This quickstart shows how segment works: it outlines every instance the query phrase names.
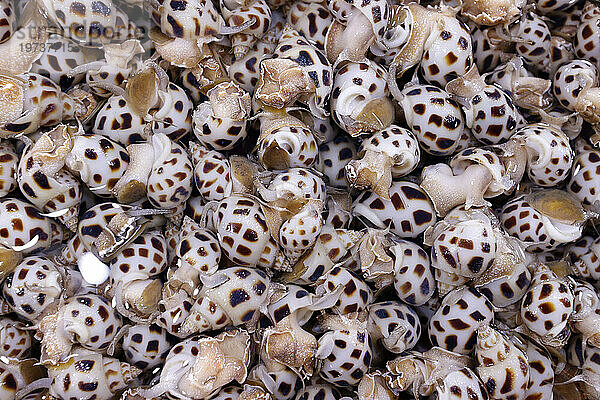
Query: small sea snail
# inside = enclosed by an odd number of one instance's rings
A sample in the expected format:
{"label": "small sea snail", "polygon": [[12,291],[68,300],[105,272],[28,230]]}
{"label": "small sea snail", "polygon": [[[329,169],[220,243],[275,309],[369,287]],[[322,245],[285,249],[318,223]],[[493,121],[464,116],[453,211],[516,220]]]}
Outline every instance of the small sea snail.
{"label": "small sea snail", "polygon": [[572,111],[578,112],[585,120],[591,124],[600,123],[600,87],[598,87],[598,71],[596,66],[587,60],[574,60],[563,65],[557,69],[553,79],[553,92],[556,97],[563,106]]}
{"label": "small sea snail", "polygon": [[363,158],[350,161],[345,168],[347,178],[351,186],[361,189],[368,187],[383,198],[389,198],[389,188],[392,183],[392,178],[398,178],[408,174],[417,166],[420,158],[420,148],[416,137],[407,129],[394,125],[376,133],[363,141],[359,154]]}
{"label": "small sea snail", "polygon": [[170,397],[178,399],[199,400],[210,398],[215,394],[225,385],[234,380],[240,383],[244,382],[247,376],[250,357],[250,336],[246,331],[235,329],[220,333],[214,337],[201,337],[197,339],[188,339],[173,347],[167,357],[161,373],[159,382],[149,388],[132,389],[133,394],[137,394],[147,398],[153,398],[167,393]]}
{"label": "small sea snail", "polygon": [[393,103],[388,96],[388,75],[386,70],[375,62],[368,60],[358,62],[344,62],[339,64],[334,71],[334,79],[331,97],[331,111],[334,121],[351,136],[367,135],[387,128],[393,122],[395,114]]}
{"label": "small sea snail", "polygon": [[255,90],[254,97],[266,105],[280,109],[294,104],[297,100],[308,105],[314,115],[322,118],[329,114],[325,108],[333,83],[333,72],[330,64],[320,50],[310,43],[288,24],[284,29],[278,45],[273,54],[273,58],[264,59],[260,64],[260,74]]}

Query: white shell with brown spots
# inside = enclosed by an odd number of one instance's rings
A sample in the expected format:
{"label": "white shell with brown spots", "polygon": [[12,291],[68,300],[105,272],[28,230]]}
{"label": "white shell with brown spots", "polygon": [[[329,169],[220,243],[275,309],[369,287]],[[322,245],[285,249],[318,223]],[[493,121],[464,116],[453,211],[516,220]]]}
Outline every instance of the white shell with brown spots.
{"label": "white shell with brown spots", "polygon": [[154,276],[162,272],[167,267],[167,245],[163,233],[158,230],[150,230],[143,233],[122,249],[110,262],[111,271],[110,276],[113,286],[125,285],[135,280],[143,280]]}
{"label": "white shell with brown spots", "polygon": [[543,344],[555,347],[563,347],[570,335],[569,321],[573,310],[574,297],[571,290],[565,281],[559,278],[544,265],[540,264],[537,269],[529,289],[523,298],[520,311],[521,319],[528,330],[538,337]]}
{"label": "white shell with brown spots", "polygon": [[524,339],[520,341],[515,338],[511,338],[517,347],[522,350],[526,357],[529,365],[529,382],[525,394],[526,400],[552,398],[552,394],[554,383],[554,378],[555,374],[551,357],[546,349],[533,341]]}
{"label": "white shell with brown spots", "polygon": [[91,91],[98,96],[105,98],[113,96],[112,92],[104,88],[103,85],[125,88],[126,80],[130,76],[134,69],[134,65],[117,65],[109,63],[108,61],[102,60],[103,64],[91,69],[86,72],[86,82],[90,87]]}
{"label": "white shell with brown spots", "polygon": [[477,66],[479,72],[483,74],[491,71],[498,66],[501,62],[510,57],[510,54],[503,51],[502,46],[505,42],[496,38],[494,27],[475,26],[471,30],[471,37],[474,61]]}
{"label": "white shell with brown spots", "polygon": [[[388,1],[384,0],[343,0],[328,0],[328,6],[331,11],[337,20],[345,25],[347,24],[353,12],[357,12],[352,8],[356,8],[370,23],[376,42],[382,43],[385,40],[384,35],[387,29],[389,15],[390,13]],[[346,13],[338,11],[341,8],[349,11]]]}
{"label": "white shell with brown spots", "polygon": [[[37,359],[33,358],[23,359],[24,360],[14,359],[6,359],[0,362],[0,381],[2,384],[0,387],[0,397],[7,399],[15,399],[19,390],[24,389],[30,384],[37,379],[42,378],[45,374],[42,367],[39,366]],[[22,397],[25,399],[28,397]]]}
{"label": "white shell with brown spots", "polygon": [[480,327],[493,321],[494,315],[491,303],[479,292],[475,288],[461,287],[452,291],[443,298],[440,306],[429,321],[429,337],[433,346],[438,346],[447,350],[462,354],[468,354],[474,350],[477,342],[477,331]]}
{"label": "white shell with brown spots", "polygon": [[489,394],[491,398],[501,400],[507,400],[524,398],[529,380],[529,366],[525,354],[496,330],[488,326],[484,326],[479,329],[477,340],[476,355],[478,365],[477,372]]}
{"label": "white shell with brown spots", "polygon": [[287,168],[301,167],[308,168],[312,167],[315,162],[318,155],[318,149],[316,140],[312,131],[309,127],[302,123],[300,126],[290,126],[284,125],[268,131],[263,131],[259,137],[257,143],[257,153],[260,163],[268,169],[278,169],[278,164],[271,167],[269,159],[264,155],[276,148],[286,156],[285,164]]}
{"label": "white shell with brown spots", "polygon": [[539,16],[533,12],[528,12],[523,14],[520,20],[515,24],[511,30],[512,35],[519,38],[519,43],[516,44],[516,53],[523,58],[526,65],[538,71],[548,73],[550,72],[551,64],[551,48],[552,46],[550,29],[544,20]]}
{"label": "white shell with brown spots", "polygon": [[576,56],[581,59],[587,60],[595,64],[597,68],[600,68],[600,13],[600,9],[595,4],[589,3],[585,8],[595,8],[595,11],[589,10],[588,12],[589,18],[584,18],[579,25],[576,34],[573,38],[573,44]]}
{"label": "white shell with brown spots", "polygon": [[[551,84],[550,80],[534,76],[529,70],[525,68],[523,57],[514,56],[504,64],[498,66],[485,77],[486,82],[490,84],[495,84],[511,95],[517,106],[529,109],[546,108],[550,106],[551,98],[548,94]],[[556,63],[563,63],[562,57],[568,58],[568,52],[561,47],[556,49],[557,54],[552,53],[552,61],[556,55]],[[523,86],[527,86],[527,82],[535,83],[525,90]]]}
{"label": "white shell with brown spots", "polygon": [[85,43],[89,42],[98,44],[110,40],[112,36],[120,32],[115,32],[116,12],[116,7],[111,0],[104,0],[100,1],[90,0],[68,0],[64,1],[43,1],[42,6],[47,15],[48,19],[58,26],[65,30],[65,35],[77,42]]}
{"label": "white shell with brown spots", "polygon": [[504,142],[510,138],[518,127],[519,123],[522,119],[510,96],[503,90],[497,86],[493,85],[487,85],[483,89],[470,99],[470,107],[465,109],[466,124],[471,130],[476,139],[485,144],[495,144]]}
{"label": "white shell with brown spots", "polygon": [[[600,364],[599,360],[600,356],[600,348],[593,346],[589,345],[585,347],[584,353],[585,355],[584,361],[582,367],[582,372],[584,376],[584,379],[588,379],[588,381],[594,382],[600,374]],[[586,385],[586,391],[589,393],[589,397],[593,398],[593,396],[597,395],[597,388],[593,385]],[[589,389],[590,386],[593,389]]]}
{"label": "white shell with brown spots", "polygon": [[339,22],[343,24],[346,24],[351,16],[353,11],[353,7],[351,4],[344,1],[334,0],[330,0],[327,5],[334,18]]}
{"label": "white shell with brown spots", "polygon": [[315,305],[317,297],[300,286],[292,284],[287,284],[284,292],[278,293],[270,299],[270,302],[267,307],[267,315],[276,326],[278,324],[287,317],[293,314],[297,317],[300,325],[303,325],[308,322],[318,306]]}
{"label": "white shell with brown spots", "polygon": [[[236,58],[244,56],[257,40],[267,33],[270,27],[272,14],[271,9],[267,3],[263,0],[254,0],[250,2],[243,1],[238,3],[220,0],[220,7],[222,14],[229,27],[238,27],[252,20],[255,22],[245,29],[230,36],[231,44]],[[227,7],[229,3],[234,7]]]}
{"label": "white shell with brown spots", "polygon": [[[224,313],[228,321],[224,324],[220,321],[216,320],[213,329],[228,325],[240,325],[244,324],[252,328],[258,320],[261,307],[265,307],[268,300],[270,280],[262,270],[240,267],[231,267],[218,272],[211,277],[211,281],[221,281],[223,282],[212,287],[205,284],[200,293],[200,297],[192,309],[192,313],[207,300],[215,303],[220,310]],[[205,314],[205,319],[210,320],[210,314]]]}
{"label": "white shell with brown spots", "polygon": [[214,150],[209,150],[198,158],[196,154],[193,154],[194,162],[194,180],[196,188],[204,201],[219,201],[232,194],[233,183],[231,177],[231,166],[229,160],[222,154]]}
{"label": "white shell with brown spots", "polygon": [[489,398],[486,388],[482,385],[481,381],[477,375],[470,369],[464,366],[463,368],[455,370],[444,376],[441,382],[436,388],[439,400],[488,400]]}
{"label": "white shell with brown spots", "polygon": [[426,81],[432,84],[444,87],[449,82],[457,77],[462,76],[470,69],[473,63],[473,52],[469,28],[462,22],[456,18],[452,17],[446,17],[441,20],[439,24],[435,24],[435,31],[431,33],[426,43],[426,48],[420,64],[420,69]]}
{"label": "white shell with brown spots", "polygon": [[568,40],[560,36],[555,35],[551,37],[551,41],[552,45],[551,50],[551,60],[550,79],[559,67],[564,64],[574,59],[575,59],[575,55],[572,43]]}
{"label": "white shell with brown spots", "polygon": [[163,299],[160,301],[158,306],[159,314],[156,318],[155,323],[159,326],[165,329],[168,333],[177,337],[184,338],[188,336],[186,331],[181,328],[183,324],[190,313],[194,300],[189,297],[188,293],[181,289],[170,296],[163,295]]}
{"label": "white shell with brown spots", "polygon": [[218,40],[218,33],[225,24],[223,18],[214,5],[212,1],[208,0],[184,0],[173,3],[169,1],[165,1],[161,0],[153,4],[153,17],[164,34],[173,38],[180,38],[192,40],[197,40],[200,45],[213,41]]}
{"label": "white shell with brown spots", "polygon": [[384,347],[393,353],[399,354],[405,351],[412,349],[416,344],[421,335],[421,325],[417,314],[409,306],[397,301],[384,301],[386,302],[373,303],[368,306],[368,313],[369,331],[373,340],[380,340]]}
{"label": "white shell with brown spots", "polygon": [[56,398],[67,399],[75,398],[80,399],[108,399],[117,393],[128,387],[141,371],[118,359],[106,356],[92,351],[79,348],[76,355],[73,355],[69,362],[55,366],[48,366],[48,376],[50,380],[50,394]]}
{"label": "white shell with brown spots", "polygon": [[296,62],[303,71],[303,73],[311,79],[316,89],[315,93],[310,95],[307,100],[301,100],[309,106],[312,113],[316,116],[322,118],[329,115],[326,106],[333,84],[333,73],[331,65],[321,50],[312,44],[288,24],[284,29],[279,41],[278,45],[273,54],[273,58],[289,59]]}
{"label": "white shell with brown spots", "polygon": [[44,152],[32,147],[25,149],[18,164],[17,178],[19,186],[24,197],[41,210],[48,212],[66,211],[57,218],[70,229],[75,229],[78,220],[79,208],[81,201],[81,184],[68,170],[61,168],[57,171],[60,165],[60,161],[45,163],[39,159],[44,156],[49,159],[58,152],[50,151]]}
{"label": "white shell with brown spots", "polygon": [[94,248],[96,239],[105,231],[110,231],[108,225],[114,216],[132,209],[132,206],[128,205],[124,205],[108,202],[95,205],[83,213],[79,221],[77,234],[83,247],[89,251]]}
{"label": "white shell with brown spots", "polygon": [[64,120],[73,118],[75,111],[75,104],[71,98],[63,92],[58,85],[51,80],[41,75],[32,72],[24,74],[21,78],[25,81],[23,97],[23,113],[16,119],[0,126],[0,133],[10,136],[33,133],[41,127],[46,126],[52,126],[57,124]]}
{"label": "white shell with brown spots", "polygon": [[224,254],[234,263],[249,266],[258,265],[264,267],[268,267],[272,265],[279,250],[275,241],[272,237],[260,204],[252,198],[240,195],[232,195],[219,203],[214,214],[214,223],[217,235]]}
{"label": "white shell with brown spots", "polygon": [[[198,68],[191,68],[181,69],[176,80],[185,91],[195,106],[207,99],[205,91],[203,91],[207,85],[213,82],[212,80],[207,78],[203,75],[205,68],[199,65]],[[211,58],[208,59],[212,61]]]}
{"label": "white shell with brown spots", "polygon": [[297,260],[307,250],[313,246],[319,235],[324,222],[322,217],[320,208],[316,207],[311,203],[283,223],[280,228],[279,233],[279,242],[285,254],[290,261]]}
{"label": "white shell with brown spots", "polygon": [[566,179],[573,163],[574,154],[570,146],[569,139],[560,129],[543,123],[529,124],[518,130],[514,137],[523,137],[528,156],[527,167],[527,173],[531,181],[539,186],[549,187],[554,186]]}
{"label": "white shell with brown spots", "polygon": [[565,252],[565,255],[570,262],[574,270],[574,274],[583,278],[590,278],[596,281],[600,279],[600,247],[600,238],[595,239],[591,236],[585,235],[576,242],[568,246]]}
{"label": "white shell with brown spots", "polygon": [[341,229],[348,228],[351,222],[352,218],[350,210],[350,203],[351,199],[349,193],[343,193],[344,198],[348,199],[348,203],[346,204],[334,196],[330,195],[327,197],[323,216],[325,220],[324,226],[330,226],[335,229]]}
{"label": "white shell with brown spots", "polygon": [[[196,222],[201,222],[203,217],[203,213],[206,207],[206,204],[200,196],[192,195],[188,200],[186,214]],[[213,230],[212,222],[211,213],[207,210],[209,218],[207,220],[207,228]],[[174,232],[170,226],[166,229],[172,233],[170,234],[165,234],[169,242],[170,238]],[[169,249],[173,249],[176,247],[169,244]]]}
{"label": "white shell with brown spots", "polygon": [[17,174],[17,165],[19,161],[19,158],[12,143],[3,139],[0,143],[0,197],[3,197],[12,191],[17,188],[16,172]]}
{"label": "white shell with brown spots", "polygon": [[506,232],[522,241],[526,245],[529,252],[539,253],[553,250],[563,243],[576,240],[581,234],[582,227],[575,225],[556,224],[551,220],[535,209],[526,199],[519,197],[506,203],[502,209],[500,215],[501,222]]}
{"label": "white shell with brown spots", "polygon": [[598,80],[597,67],[589,61],[585,60],[574,60],[559,67],[556,72],[553,78],[553,93],[562,106],[572,111],[578,111],[578,99],[581,94],[591,88],[598,86]]}
{"label": "white shell with brown spots", "polygon": [[16,16],[13,5],[13,0],[2,0],[0,3],[0,43],[3,43],[10,39],[13,33],[14,29],[14,24],[16,20]]}
{"label": "white shell with brown spots", "polygon": [[407,85],[402,92],[403,97],[400,103],[408,125],[417,138],[423,150],[428,153],[436,156],[449,155],[453,153],[465,128],[465,122],[462,110],[458,103],[453,100],[447,92],[434,86],[428,85]]}
{"label": "white shell with brown spots", "polygon": [[600,171],[600,152],[588,144],[581,140],[576,143],[576,156],[572,168],[572,173],[571,178],[567,186],[567,190],[574,195],[581,201],[583,205],[594,209],[600,206],[600,174],[596,171]]}
{"label": "white shell with brown spots", "polygon": [[229,386],[220,390],[216,395],[217,396],[210,398],[213,400],[237,400],[239,396],[244,390],[243,388],[236,386]]}
{"label": "white shell with brown spots", "polygon": [[[174,334],[179,337],[187,337],[194,334],[204,332],[210,330],[218,330],[233,325],[231,318],[228,317],[226,310],[220,307],[218,303],[205,296],[197,299],[188,312],[176,316],[182,323]],[[186,320],[182,320],[184,316]]]}
{"label": "white shell with brown spots", "polygon": [[347,188],[348,184],[345,175],[345,167],[347,163],[356,157],[357,152],[356,145],[345,135],[338,135],[332,140],[324,143],[319,146],[318,159],[315,167],[319,172],[323,173],[329,185],[334,187],[343,188]]}
{"label": "white shell with brown spots", "polygon": [[312,384],[297,393],[296,400],[338,400],[342,399],[342,396],[335,386],[325,384]]}
{"label": "white shell with brown spots", "polygon": [[309,251],[298,261],[294,267],[295,272],[292,272],[288,281],[301,284],[313,285],[339,262],[343,260],[350,248],[357,242],[360,235],[352,231],[345,229],[335,229],[328,225],[324,225],[318,238],[313,248]]}
{"label": "white shell with brown spots", "polygon": [[5,198],[0,200],[0,220],[2,223],[0,226],[0,244],[6,247],[22,246],[28,244],[22,251],[24,255],[38,252],[62,241],[63,237],[63,229],[51,218],[43,216],[38,209],[29,203],[15,198]]}
{"label": "white shell with brown spots", "polygon": [[21,317],[29,321],[35,321],[47,311],[52,311],[53,306],[57,304],[59,298],[63,291],[62,287],[63,279],[58,267],[51,261],[44,257],[33,256],[31,257],[26,257],[6,279],[3,286],[3,295],[4,299],[12,311]]}
{"label": "white shell with brown spots", "polygon": [[3,317],[0,321],[0,356],[4,356],[13,359],[23,359],[29,355],[31,349],[33,332],[25,329],[25,325],[17,321],[7,317]]}
{"label": "white shell with brown spots", "polygon": [[144,127],[145,123],[144,119],[136,114],[129,106],[124,96],[114,95],[109,98],[96,115],[93,127],[92,132],[98,135],[102,135],[111,139],[124,146],[134,143],[139,143],[145,141]]}
{"label": "white shell with brown spots", "polygon": [[371,126],[367,123],[362,122],[361,119],[365,119],[364,113],[368,113],[369,107],[373,107],[369,103],[374,100],[386,98],[389,93],[388,84],[388,73],[381,65],[369,60],[358,62],[348,62],[342,63],[334,70],[334,80],[331,95],[331,114],[337,125],[352,136],[357,136],[374,132]]}
{"label": "white shell with brown spots", "polygon": [[[104,59],[100,60],[90,68],[85,68],[85,64],[76,64],[84,66],[83,70],[88,69],[85,73],[85,79],[91,90],[95,95],[105,98],[113,96],[112,92],[105,87],[119,87],[124,89],[127,79],[139,66],[140,61],[136,54],[143,52],[141,46],[131,46],[132,40],[114,45],[112,49],[104,51],[105,55]],[[121,24],[120,26],[122,30],[119,34],[125,33],[125,21],[120,20]],[[122,16],[126,15],[117,9],[118,17]]]}
{"label": "white shell with brown spots", "polygon": [[318,349],[316,354],[316,358],[321,360],[321,366],[319,372],[320,377],[331,384],[342,387],[349,386],[355,386],[369,369],[372,361],[372,343],[367,327],[348,327],[350,328],[340,327],[339,329],[327,331],[318,341]]}
{"label": "white shell with brown spots", "polygon": [[353,204],[353,213],[355,217],[363,218],[381,229],[389,228],[392,233],[404,238],[415,238],[436,222],[436,215],[431,202],[429,198],[420,186],[414,183],[405,181],[392,182],[390,189],[390,200],[384,199],[372,192],[366,191],[360,194]]}
{"label": "white shell with brown spots", "polygon": [[326,142],[332,141],[340,132],[340,131],[334,121],[329,117],[320,118],[309,114],[307,110],[298,110],[298,113],[305,123],[313,130],[315,137],[320,144]]}
{"label": "white shell with brown spots", "polygon": [[[259,364],[250,372],[248,381],[259,382],[265,387],[267,392],[271,394],[260,395],[250,398],[260,400],[269,400],[273,398],[280,400],[288,400],[295,399],[296,391],[300,389],[304,386],[301,378],[294,370],[285,367],[283,368],[278,367],[268,370],[264,363]],[[244,396],[243,398],[248,398],[251,396]],[[249,387],[246,392],[255,388],[251,389]],[[214,400],[215,398],[210,399]]]}
{"label": "white shell with brown spots", "polygon": [[420,150],[418,141],[414,134],[408,129],[396,125],[392,125],[366,138],[362,143],[359,155],[364,155],[364,151],[371,151],[387,155],[392,160],[391,171],[393,178],[399,178],[408,174],[415,169],[420,159]]}
{"label": "white shell with brown spots", "polygon": [[555,249],[560,244],[550,237],[544,228],[544,223],[542,219],[542,214],[535,210],[525,199],[513,199],[504,205],[499,216],[506,232],[516,237],[528,245],[527,250],[532,251],[541,252]]}
{"label": "white shell with brown spots", "polygon": [[212,87],[208,92],[209,100],[199,104],[193,114],[193,131],[195,136],[203,145],[215,150],[222,151],[234,149],[247,135],[246,124],[250,111],[250,96],[234,82],[222,82]]}
{"label": "white shell with brown spots", "polygon": [[302,168],[291,168],[275,175],[268,185],[267,190],[262,193],[264,201],[273,201],[278,199],[287,200],[294,200],[302,203],[311,200],[315,200],[323,206],[326,198],[326,189],[325,184],[319,175],[311,170]]}
{"label": "white shell with brown spots", "polygon": [[130,364],[142,370],[149,370],[163,364],[171,347],[171,344],[165,330],[155,325],[146,325],[138,324],[128,328],[123,338],[123,342],[122,346],[126,361]]}
{"label": "white shell with brown spots", "polygon": [[430,266],[430,260],[428,254],[417,244],[405,240],[395,239],[390,251],[394,256],[394,269],[395,273],[394,286],[398,298],[406,303],[414,306],[418,306],[427,302],[433,295],[435,291],[435,281]]}
{"label": "white shell with brown spots", "polygon": [[481,275],[490,267],[496,257],[497,245],[496,231],[492,225],[492,221],[483,214],[470,215],[465,219],[460,219],[453,221],[447,218],[443,221],[439,222],[434,229],[439,229],[431,248],[431,264],[434,269],[439,293],[443,295],[453,288]]}
{"label": "white shell with brown spots", "polygon": [[193,167],[187,152],[182,146],[169,138],[164,134],[155,134],[152,139],[152,143],[154,150],[154,161],[147,185],[148,198],[152,204],[160,208],[171,209],[179,206],[185,203],[191,194],[192,186]]}
{"label": "white shell with brown spots", "polygon": [[185,91],[180,87],[170,82],[165,90],[161,91],[161,95],[170,99],[164,103],[153,115],[154,121],[152,127],[152,131],[156,134],[166,134],[171,140],[176,141],[180,140],[192,130],[192,117],[194,106]]}
{"label": "white shell with brown spots", "polygon": [[527,263],[523,262],[519,262],[514,265],[513,270],[509,273],[504,273],[502,276],[494,277],[493,266],[488,272],[492,275],[488,278],[485,273],[481,278],[483,278],[483,283],[476,279],[472,285],[488,298],[493,305],[500,308],[514,304],[522,299],[531,281],[531,273],[527,267]]}
{"label": "white shell with brown spots", "polygon": [[[80,345],[87,349],[100,352],[106,351],[118,332],[122,325],[121,317],[111,305],[109,301],[102,297],[94,294],[88,294],[68,298],[60,307],[58,311],[57,327],[54,335],[62,336],[64,340]],[[41,341],[42,349],[42,354],[44,354],[44,347],[47,345],[45,333]],[[65,360],[69,356],[69,352],[61,355],[61,360]]]}
{"label": "white shell with brown spots", "polygon": [[[178,245],[179,238],[180,232],[180,227],[171,221],[170,221],[165,225],[164,233],[167,245],[167,254],[168,258],[167,263],[171,267],[167,273],[167,277],[170,277],[170,273],[174,270],[172,268],[176,260],[176,249]],[[190,200],[188,203],[190,212],[189,213],[195,220],[200,221],[201,217],[199,212],[198,206],[202,207],[204,206],[200,205],[201,201],[193,202]],[[198,197],[193,197],[190,199],[201,199]],[[183,218],[185,219],[185,215]]]}
{"label": "white shell with brown spots", "polygon": [[577,2],[573,0],[534,0],[533,2],[537,10],[541,13],[545,15],[549,14],[553,17],[560,15],[564,12],[568,12],[568,10]]}
{"label": "white shell with brown spots", "polygon": [[[267,40],[260,40],[255,43],[254,47],[247,52],[241,59],[236,59],[233,64],[229,67],[228,72],[229,77],[234,81],[242,88],[252,95],[258,81],[259,75],[259,67],[260,63],[263,59],[270,58],[277,44]],[[185,82],[184,83],[184,87],[188,87]]]}
{"label": "white shell with brown spots", "polygon": [[494,153],[492,148],[486,147],[472,147],[461,151],[454,156],[449,163],[454,174],[462,174],[470,165],[480,165],[486,167],[492,179],[486,190],[484,197],[488,198],[497,196],[512,188],[511,183],[506,172],[505,167],[500,158]]}
{"label": "white shell with brown spots", "polygon": [[455,154],[456,154],[466,149],[471,147],[475,147],[479,145],[479,143],[472,134],[471,130],[467,128],[465,129],[464,129],[458,141],[457,147],[455,149]]}
{"label": "white shell with brown spots", "polygon": [[202,227],[190,218],[185,216],[180,231],[178,244],[176,250],[176,255],[181,262],[180,268],[190,268],[196,271],[198,275],[205,274],[212,274],[217,271],[221,258],[221,250],[219,242],[212,231]]}
{"label": "white shell with brown spots", "polygon": [[333,307],[331,307],[332,311],[341,315],[364,311],[371,302],[373,297],[371,289],[364,281],[349,270],[340,266],[336,266],[322,276],[316,283],[315,295],[323,297],[335,296],[338,299]]}
{"label": "white shell with brown spots", "polygon": [[117,143],[101,135],[89,134],[78,135],[73,138],[73,147],[71,151],[65,159],[66,166],[74,175],[78,176],[85,185],[97,195],[103,197],[108,197],[112,196],[111,190],[124,173],[129,164],[130,158],[124,147]]}
{"label": "white shell with brown spots", "polygon": [[32,64],[31,71],[47,77],[60,86],[65,90],[83,79],[84,74],[80,73],[73,76],[69,75],[71,70],[79,65],[85,64],[87,60],[83,52],[81,47],[63,36],[56,34],[51,34],[45,44],[44,49],[40,57]]}
{"label": "white shell with brown spots", "polygon": [[328,8],[321,3],[313,2],[298,1],[293,3],[287,13],[287,22],[299,32],[303,36],[315,43],[316,47],[324,52],[325,38],[330,26],[333,22],[333,17]]}

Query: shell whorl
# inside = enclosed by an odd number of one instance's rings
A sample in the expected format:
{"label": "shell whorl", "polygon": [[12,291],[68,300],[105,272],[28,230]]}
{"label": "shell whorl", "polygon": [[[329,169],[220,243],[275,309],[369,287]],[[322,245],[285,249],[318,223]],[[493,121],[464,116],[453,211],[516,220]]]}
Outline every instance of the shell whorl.
{"label": "shell whorl", "polygon": [[502,337],[500,333],[495,330],[488,325],[480,327],[477,334],[477,341],[476,352],[480,363],[483,359],[483,363],[487,365],[489,359],[496,361],[500,361],[500,354],[507,353],[506,346],[502,346],[502,344],[507,341]]}

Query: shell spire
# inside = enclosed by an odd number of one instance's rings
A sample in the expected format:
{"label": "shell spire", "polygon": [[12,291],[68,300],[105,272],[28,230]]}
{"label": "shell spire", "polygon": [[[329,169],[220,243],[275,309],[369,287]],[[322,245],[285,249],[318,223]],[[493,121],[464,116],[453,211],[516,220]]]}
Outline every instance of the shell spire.
{"label": "shell spire", "polygon": [[488,325],[484,325],[478,328],[477,337],[477,343],[475,351],[478,365],[477,372],[482,380],[491,397],[495,399],[505,399],[520,398],[524,397],[529,380],[529,365],[526,357],[523,352],[505,338],[496,330]]}

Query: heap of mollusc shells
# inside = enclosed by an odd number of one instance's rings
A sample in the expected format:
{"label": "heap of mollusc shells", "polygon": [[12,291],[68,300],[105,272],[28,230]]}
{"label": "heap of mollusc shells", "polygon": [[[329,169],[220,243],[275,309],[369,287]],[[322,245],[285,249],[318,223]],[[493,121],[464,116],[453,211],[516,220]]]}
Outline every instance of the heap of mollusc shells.
{"label": "heap of mollusc shells", "polygon": [[592,0],[472,0],[417,2],[390,0],[59,0],[0,0],[0,399],[97,400],[124,399],[231,400],[385,400],[413,398],[448,400],[600,400],[600,238],[595,227],[600,207],[600,7]]}

